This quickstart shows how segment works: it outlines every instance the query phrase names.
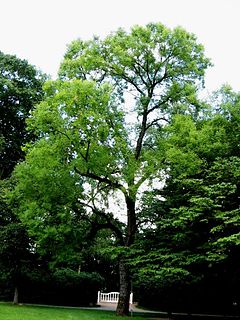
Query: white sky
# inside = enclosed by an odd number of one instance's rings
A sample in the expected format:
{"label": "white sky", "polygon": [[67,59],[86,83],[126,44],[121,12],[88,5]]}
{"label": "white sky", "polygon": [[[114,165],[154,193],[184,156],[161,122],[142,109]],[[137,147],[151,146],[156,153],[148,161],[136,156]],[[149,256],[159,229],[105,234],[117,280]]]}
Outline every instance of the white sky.
{"label": "white sky", "polygon": [[210,57],[215,65],[208,72],[206,78],[206,86],[209,91],[219,88],[222,83],[229,83],[236,91],[240,91],[239,75],[240,69],[240,0],[0,0],[0,50],[6,53],[16,54],[19,58],[24,58],[48,74],[55,76],[68,43],[77,38],[87,39],[95,35],[103,36],[120,27],[127,29],[136,24],[144,25],[150,22],[161,22],[170,28],[181,25],[188,31],[196,34],[200,43],[205,47],[206,56]]}

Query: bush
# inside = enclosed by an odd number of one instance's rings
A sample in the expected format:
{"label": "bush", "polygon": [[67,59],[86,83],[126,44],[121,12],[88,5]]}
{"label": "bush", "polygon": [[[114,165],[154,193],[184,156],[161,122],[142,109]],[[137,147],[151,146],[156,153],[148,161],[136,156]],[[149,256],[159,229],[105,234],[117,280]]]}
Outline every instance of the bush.
{"label": "bush", "polygon": [[20,302],[27,303],[34,303],[55,305],[78,306],[87,306],[96,304],[97,300],[97,292],[101,286],[103,280],[100,274],[83,272],[79,274],[69,269],[63,269],[57,271],[50,275],[42,275],[42,277],[38,277],[36,275],[27,276],[19,287],[19,296]]}
{"label": "bush", "polygon": [[176,283],[166,287],[156,286],[151,288],[143,286],[139,286],[136,288],[138,299],[139,305],[148,308],[172,313],[170,312],[190,313],[188,314],[197,313],[230,315],[234,315],[239,312],[239,301],[237,298],[235,304],[231,291],[219,281],[204,281],[196,283]]}

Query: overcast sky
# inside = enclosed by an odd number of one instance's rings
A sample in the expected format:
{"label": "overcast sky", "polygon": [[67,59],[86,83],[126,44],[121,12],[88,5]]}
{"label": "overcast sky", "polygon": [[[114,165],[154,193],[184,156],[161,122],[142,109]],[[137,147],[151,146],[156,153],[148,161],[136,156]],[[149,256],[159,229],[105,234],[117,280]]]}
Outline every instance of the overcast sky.
{"label": "overcast sky", "polygon": [[206,56],[210,57],[215,65],[208,72],[206,78],[206,86],[209,91],[215,90],[224,83],[229,83],[236,91],[240,91],[240,0],[82,0],[0,0],[0,50],[6,53],[16,54],[19,58],[24,58],[48,74],[55,76],[66,49],[66,45],[76,38],[88,39],[94,35],[103,36],[120,27],[127,29],[136,24],[144,25],[150,22],[161,22],[171,28],[180,25],[188,31],[197,35],[198,41],[204,45]]}

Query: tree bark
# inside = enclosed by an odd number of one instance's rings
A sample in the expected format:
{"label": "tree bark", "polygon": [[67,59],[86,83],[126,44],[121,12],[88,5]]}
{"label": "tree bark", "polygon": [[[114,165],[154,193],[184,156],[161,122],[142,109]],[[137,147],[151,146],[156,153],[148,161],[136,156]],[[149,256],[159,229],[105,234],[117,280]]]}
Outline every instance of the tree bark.
{"label": "tree bark", "polygon": [[126,244],[125,242],[126,247],[130,247],[134,242],[136,230],[136,222],[135,203],[136,205],[135,195],[131,197],[127,196],[125,200],[126,201],[127,211],[127,229]]}
{"label": "tree bark", "polygon": [[[125,261],[125,257],[121,257],[119,263],[120,288],[119,292],[120,292],[118,304],[116,312],[117,316],[125,316],[129,315],[129,306],[130,292],[131,288],[129,271]],[[126,196],[125,198],[127,209],[127,214],[128,218],[127,225],[127,232],[125,240],[125,247],[130,247],[134,242],[136,230],[136,217],[135,206],[136,202],[134,193],[130,196]]]}
{"label": "tree bark", "polygon": [[19,302],[19,298],[18,289],[16,286],[14,290],[14,295],[13,304],[18,304]]}
{"label": "tree bark", "polygon": [[130,279],[128,270],[124,260],[122,258],[119,263],[120,284],[120,292],[119,299],[117,307],[116,314],[119,316],[128,316],[129,314],[129,309],[130,289]]}

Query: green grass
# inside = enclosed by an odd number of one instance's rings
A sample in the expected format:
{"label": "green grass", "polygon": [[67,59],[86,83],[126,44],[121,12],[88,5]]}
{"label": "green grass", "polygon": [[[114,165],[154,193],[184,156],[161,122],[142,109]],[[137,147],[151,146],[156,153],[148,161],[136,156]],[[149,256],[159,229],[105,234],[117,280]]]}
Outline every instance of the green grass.
{"label": "green grass", "polygon": [[[111,320],[122,319],[117,317],[114,312],[109,311],[95,310],[89,310],[70,308],[46,307],[39,306],[13,305],[5,303],[0,303],[0,319],[7,320],[106,320]],[[145,318],[134,316],[134,320],[142,320]],[[128,317],[125,319],[131,319]]]}

